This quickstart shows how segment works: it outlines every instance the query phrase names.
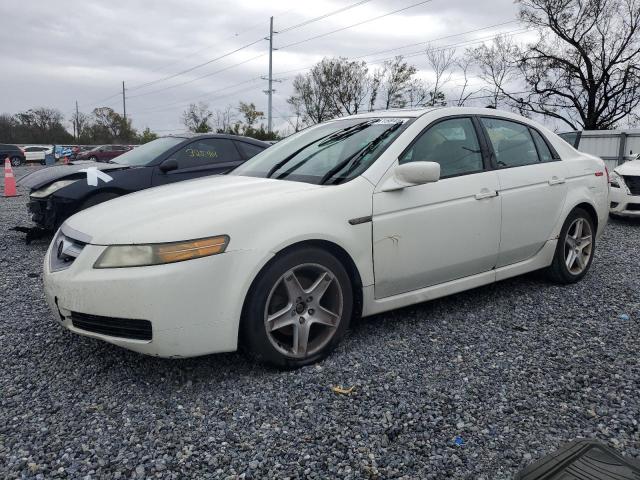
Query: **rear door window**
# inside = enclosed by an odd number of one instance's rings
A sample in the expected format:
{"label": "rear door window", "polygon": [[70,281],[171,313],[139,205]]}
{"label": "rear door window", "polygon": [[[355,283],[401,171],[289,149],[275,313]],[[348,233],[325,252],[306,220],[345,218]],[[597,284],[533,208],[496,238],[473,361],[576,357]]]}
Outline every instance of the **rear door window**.
{"label": "rear door window", "polygon": [[529,128],[525,125],[507,120],[491,118],[482,118],[481,121],[487,132],[494,151],[497,165],[502,168],[506,168],[523,166],[535,164],[540,162],[535,144]]}
{"label": "rear door window", "polygon": [[248,143],[248,142],[237,141],[236,144],[245,157],[247,159],[251,158],[264,150],[264,147]]}
{"label": "rear door window", "polygon": [[536,130],[530,129],[530,131],[536,145],[539,157],[541,162],[550,162],[554,160],[554,157],[547,144],[540,133]]}

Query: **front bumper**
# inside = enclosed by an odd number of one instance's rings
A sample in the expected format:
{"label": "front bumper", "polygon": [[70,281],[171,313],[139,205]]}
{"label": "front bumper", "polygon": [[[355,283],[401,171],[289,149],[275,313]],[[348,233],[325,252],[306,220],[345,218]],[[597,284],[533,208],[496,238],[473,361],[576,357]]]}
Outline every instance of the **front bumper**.
{"label": "front bumper", "polygon": [[627,188],[623,184],[620,188],[610,187],[610,213],[621,216],[640,218],[640,195],[631,195]]}
{"label": "front bumper", "polygon": [[46,230],[55,231],[67,218],[76,213],[77,207],[76,202],[61,200],[52,195],[47,196],[49,197],[41,198],[30,197],[28,205],[28,209],[31,214],[32,220],[37,226]]}
{"label": "front bumper", "polygon": [[[258,261],[252,252],[231,252],[178,263],[145,267],[106,269],[92,269],[93,264],[106,247],[87,244],[72,264],[64,270],[51,271],[50,257],[55,254],[55,239],[45,257],[44,280],[46,299],[58,323],[72,332],[102,340],[141,353],[163,357],[188,357],[236,350],[240,316],[244,299],[250,280],[247,270]],[[72,313],[104,318],[144,320],[151,323],[151,340],[118,337],[84,330],[73,325]]]}

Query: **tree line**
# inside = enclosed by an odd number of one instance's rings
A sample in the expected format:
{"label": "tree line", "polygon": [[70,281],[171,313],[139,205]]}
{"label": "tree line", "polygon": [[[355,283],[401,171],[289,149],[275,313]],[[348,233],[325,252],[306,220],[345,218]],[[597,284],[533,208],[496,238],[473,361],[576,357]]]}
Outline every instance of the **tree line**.
{"label": "tree line", "polygon": [[57,108],[39,107],[12,115],[8,114],[0,114],[0,141],[5,143],[26,144],[32,143],[39,144],[89,144],[130,143],[134,144],[147,142],[158,137],[148,127],[139,133],[131,124],[131,119],[126,119],[109,107],[101,107],[94,109],[90,115],[80,112],[72,115],[71,119],[76,135],[71,134],[64,126],[65,117]]}

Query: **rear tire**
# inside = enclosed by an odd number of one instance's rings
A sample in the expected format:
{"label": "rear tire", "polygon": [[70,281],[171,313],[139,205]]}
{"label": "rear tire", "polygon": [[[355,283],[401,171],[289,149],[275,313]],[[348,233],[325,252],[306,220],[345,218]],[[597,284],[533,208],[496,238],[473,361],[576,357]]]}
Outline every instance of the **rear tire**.
{"label": "rear tire", "polygon": [[562,284],[570,284],[581,280],[589,270],[595,253],[595,227],[592,219],[588,212],[581,208],[576,208],[568,216],[561,230],[552,264],[547,270],[548,275],[552,281]]}
{"label": "rear tire", "polygon": [[17,167],[22,165],[23,163],[22,159],[20,157],[14,156],[15,157],[11,157],[10,162],[13,167]]}
{"label": "rear tire", "polygon": [[282,368],[297,368],[317,362],[326,357],[338,344],[348,329],[353,309],[353,290],[347,271],[339,260],[324,250],[311,247],[305,247],[286,252],[267,265],[254,282],[245,302],[241,327],[241,339],[246,352],[258,361]]}

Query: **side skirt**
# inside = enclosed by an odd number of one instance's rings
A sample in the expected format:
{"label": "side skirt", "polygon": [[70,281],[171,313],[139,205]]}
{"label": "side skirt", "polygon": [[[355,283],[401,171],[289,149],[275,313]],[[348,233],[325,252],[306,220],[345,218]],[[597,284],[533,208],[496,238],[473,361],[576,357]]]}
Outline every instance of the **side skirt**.
{"label": "side skirt", "polygon": [[525,261],[510,265],[501,268],[414,291],[380,299],[375,299],[374,284],[363,288],[363,298],[364,302],[362,316],[368,316],[404,307],[410,305],[425,302],[506,279],[540,269],[549,266],[552,262],[558,239],[548,241],[540,251],[533,257]]}

